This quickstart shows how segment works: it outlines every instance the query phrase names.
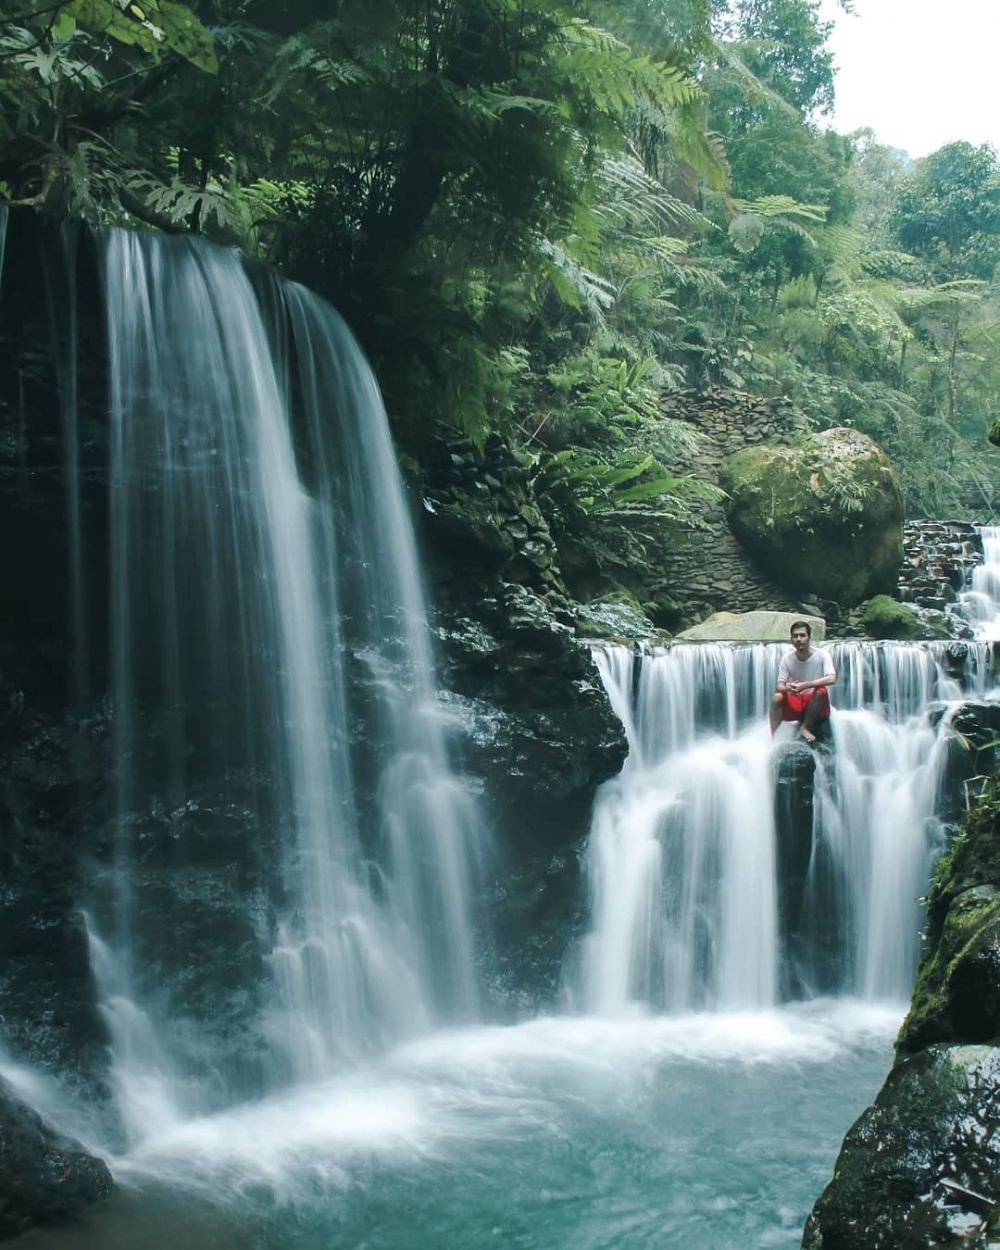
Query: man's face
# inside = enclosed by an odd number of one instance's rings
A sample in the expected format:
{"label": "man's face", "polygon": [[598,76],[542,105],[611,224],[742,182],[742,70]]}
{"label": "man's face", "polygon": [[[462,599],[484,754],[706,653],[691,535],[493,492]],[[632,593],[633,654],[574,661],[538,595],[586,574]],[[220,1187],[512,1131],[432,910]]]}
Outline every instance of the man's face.
{"label": "man's face", "polygon": [[797,628],[790,633],[791,641],[793,646],[797,652],[808,651],[810,644],[810,637],[808,631],[802,628]]}

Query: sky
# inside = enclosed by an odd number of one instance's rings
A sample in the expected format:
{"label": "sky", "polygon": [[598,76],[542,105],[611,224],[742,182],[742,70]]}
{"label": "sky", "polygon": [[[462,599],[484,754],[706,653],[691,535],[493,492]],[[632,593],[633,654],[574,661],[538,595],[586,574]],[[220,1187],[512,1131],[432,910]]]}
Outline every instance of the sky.
{"label": "sky", "polygon": [[904,149],[913,157],[921,157],[960,138],[979,145],[990,141],[1000,151],[1000,0],[855,0],[853,15],[845,14],[836,0],[820,0],[820,16],[836,23],[829,45],[835,58],[837,104],[832,118],[823,119],[843,134],[869,125],[883,144]]}

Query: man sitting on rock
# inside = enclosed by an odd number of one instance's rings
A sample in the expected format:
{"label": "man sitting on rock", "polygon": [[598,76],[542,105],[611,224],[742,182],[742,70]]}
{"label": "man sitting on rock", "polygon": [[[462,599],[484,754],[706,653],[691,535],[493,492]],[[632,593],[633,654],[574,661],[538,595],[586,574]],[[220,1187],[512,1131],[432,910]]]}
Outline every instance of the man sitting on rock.
{"label": "man sitting on rock", "polygon": [[790,636],[794,650],[785,654],[780,661],[777,687],[770,706],[770,725],[772,736],[782,721],[800,721],[799,735],[809,744],[816,740],[814,729],[818,722],[827,720],[830,715],[830,701],[826,688],[836,683],[836,675],[832,659],[828,651],[811,647],[811,627],[807,622],[799,620],[791,625]]}

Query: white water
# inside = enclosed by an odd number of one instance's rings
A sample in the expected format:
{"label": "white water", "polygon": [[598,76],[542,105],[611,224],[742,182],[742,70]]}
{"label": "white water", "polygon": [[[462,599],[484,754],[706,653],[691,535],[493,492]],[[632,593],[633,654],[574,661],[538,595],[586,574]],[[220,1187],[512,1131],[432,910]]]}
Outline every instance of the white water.
{"label": "white water", "polygon": [[[623,647],[594,649],[603,679],[628,731],[630,754],[621,775],[603,786],[596,803],[588,856],[593,925],[583,944],[577,1001],[587,1011],[616,1016],[636,1003],[665,1010],[767,1008],[777,1004],[783,979],[807,994],[819,989],[875,1000],[903,1000],[908,996],[919,948],[920,898],[943,837],[935,816],[948,717],[931,726],[929,703],[959,699],[962,689],[982,693],[988,678],[987,648],[971,643],[960,682],[946,672],[947,646],[849,643],[832,647],[838,672],[829,751],[815,752],[816,780],[811,827],[797,831],[807,845],[785,849],[808,868],[797,894],[780,859],[773,778],[777,761],[792,747],[788,725],[772,741],[764,717],[783,647],[776,645],[680,644],[635,658]],[[788,918],[783,949],[777,896],[783,881]]]}
{"label": "white water", "polygon": [[968,586],[960,593],[957,607],[960,614],[972,627],[978,638],[1000,641],[1000,527],[980,527],[980,534],[983,546],[983,562],[973,569]]}
{"label": "white water", "polygon": [[[265,281],[256,289],[238,254],[183,241],[111,230],[103,240],[111,387],[111,616],[117,847],[114,872],[96,881],[91,948],[112,1041],[112,1075],[129,1141],[183,1118],[288,1080],[318,1080],[373,1049],[477,1013],[468,900],[483,847],[473,802],[449,770],[444,724],[437,708],[427,627],[411,528],[377,387],[348,331],[333,311],[302,288]],[[256,993],[260,1002],[239,1027],[257,1032],[267,1053],[256,1077],[223,1068],[183,995],[195,943],[211,938],[219,884],[191,886],[214,891],[202,921],[182,902],[174,917],[148,881],[142,856],[164,854],[144,834],[167,814],[177,825],[198,820],[207,786],[213,820],[221,810],[248,839],[233,850],[259,886],[240,907],[247,930],[236,957],[252,942],[263,958],[261,987],[225,986],[230,997]],[[348,666],[360,672],[368,703],[363,722],[350,704]]]}

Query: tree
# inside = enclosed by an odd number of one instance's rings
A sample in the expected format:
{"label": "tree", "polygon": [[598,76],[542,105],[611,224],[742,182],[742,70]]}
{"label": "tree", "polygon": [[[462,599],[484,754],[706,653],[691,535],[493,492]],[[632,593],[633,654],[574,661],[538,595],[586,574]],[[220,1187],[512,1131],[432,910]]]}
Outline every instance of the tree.
{"label": "tree", "polygon": [[919,163],[917,171],[902,183],[892,219],[901,246],[923,259],[936,279],[965,277],[989,280],[994,276],[1000,257],[1000,161],[991,145],[977,147],[962,141],[945,146]]}

